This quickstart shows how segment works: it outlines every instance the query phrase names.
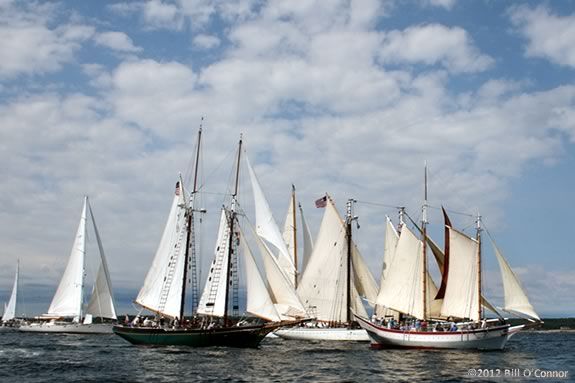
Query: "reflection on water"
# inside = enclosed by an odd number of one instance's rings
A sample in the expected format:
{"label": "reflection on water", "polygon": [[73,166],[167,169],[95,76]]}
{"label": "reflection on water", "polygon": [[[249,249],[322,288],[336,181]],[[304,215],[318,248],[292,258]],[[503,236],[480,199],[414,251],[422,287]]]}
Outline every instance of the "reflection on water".
{"label": "reflection on water", "polygon": [[244,381],[255,382],[282,381],[336,382],[427,381],[478,381],[477,377],[468,376],[469,369],[500,370],[501,377],[488,379],[497,382],[512,381],[503,376],[504,370],[519,369],[574,370],[569,373],[575,373],[575,333],[526,333],[515,336],[504,351],[479,352],[475,351],[401,350],[371,350],[366,343],[307,342],[266,339],[258,350],[217,348],[195,349],[183,347],[135,347],[115,336],[63,335],[59,334],[7,333],[0,335],[0,376],[8,381],[51,381],[55,382],[90,381],[210,381]]}

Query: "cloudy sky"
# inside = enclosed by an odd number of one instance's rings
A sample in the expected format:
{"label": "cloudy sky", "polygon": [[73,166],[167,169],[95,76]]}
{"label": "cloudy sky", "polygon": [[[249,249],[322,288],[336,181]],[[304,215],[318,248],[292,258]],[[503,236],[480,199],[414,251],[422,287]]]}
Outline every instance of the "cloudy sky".
{"label": "cloudy sky", "polygon": [[[218,209],[231,173],[232,159],[240,133],[277,220],[282,222],[293,182],[315,235],[322,211],[312,201],[329,191],[342,213],[348,198],[355,197],[361,226],[355,237],[377,279],[381,265],[385,215],[397,216],[393,206],[404,205],[415,220],[420,219],[424,162],[429,164],[429,204],[468,214],[480,212],[488,229],[524,283],[535,309],[544,316],[575,315],[575,246],[573,240],[575,169],[575,2],[418,0],[216,1],[212,0],[88,1],[0,1],[0,300],[7,300],[17,258],[21,258],[23,303],[28,314],[45,312],[65,266],[79,218],[83,195],[89,194],[104,243],[121,312],[128,311],[153,257],[170,205],[178,172],[188,173],[201,116],[205,116],[202,156],[202,183],[207,211],[202,237],[203,262],[211,255]],[[485,244],[486,293],[500,304],[501,293],[497,265]],[[452,213],[453,223],[471,233],[473,217]],[[440,238],[441,219],[437,209],[430,209],[431,231]],[[241,199],[249,206],[251,196],[246,192]],[[247,178],[241,189],[249,192]]]}

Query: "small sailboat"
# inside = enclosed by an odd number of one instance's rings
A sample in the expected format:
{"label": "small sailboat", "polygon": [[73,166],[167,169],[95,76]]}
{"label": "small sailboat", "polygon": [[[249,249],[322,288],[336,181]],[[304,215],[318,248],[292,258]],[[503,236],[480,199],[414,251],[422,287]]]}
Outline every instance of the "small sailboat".
{"label": "small sailboat", "polygon": [[[396,320],[388,319],[385,324],[373,322],[361,315],[355,315],[359,323],[368,333],[374,348],[384,347],[495,350],[503,349],[510,337],[523,329],[526,325],[511,326],[483,296],[481,278],[482,253],[481,249],[482,231],[480,215],[476,221],[477,233],[475,239],[455,229],[444,211],[445,227],[445,243],[444,252],[440,254],[436,246],[427,236],[427,186],[421,224],[422,238],[418,238],[406,225],[402,225],[400,234],[395,233],[388,228],[386,233],[395,235],[393,248],[386,273],[376,300],[377,305],[400,313],[409,319],[401,324]],[[500,267],[505,295],[505,311],[518,313],[533,322],[541,321],[531,305],[517,278],[502,255],[494,244],[495,251]],[[443,276],[441,284],[438,289],[429,275],[427,264],[427,248],[430,244]],[[485,309],[493,311],[499,318],[488,319],[485,315]]]}
{"label": "small sailboat", "polygon": [[[117,319],[113,297],[111,281],[101,240],[87,195],[84,200],[80,222],[70,256],[65,270],[47,313],[37,318],[41,321],[21,326],[19,330],[25,332],[76,333],[85,334],[101,334],[112,333],[112,322]],[[84,283],[87,228],[87,217],[89,213],[98,247],[99,257],[98,262],[99,264],[91,296],[85,309],[84,306]],[[94,323],[95,318],[100,320]]]}
{"label": "small sailboat", "polygon": [[377,294],[377,286],[352,238],[352,224],[357,218],[352,215],[353,200],[348,200],[346,219],[342,220],[329,194],[316,201],[316,206],[326,208],[316,242],[297,289],[298,294],[302,300],[307,311],[316,320],[300,326],[278,329],[275,334],[285,339],[351,341],[370,341],[367,333],[356,324],[351,311],[367,316],[362,297],[369,302],[374,302]]}
{"label": "small sailboat", "polygon": [[[205,286],[199,300],[195,315],[189,320],[185,320],[185,297],[189,257],[195,253],[194,230],[194,201],[197,190],[197,176],[201,134],[199,130],[193,190],[188,200],[182,180],[178,181],[171,211],[157,252],[150,270],[136,300],[137,304],[155,313],[157,320],[150,326],[140,326],[136,324],[120,325],[113,327],[116,334],[133,344],[158,345],[181,345],[195,347],[217,346],[240,347],[257,347],[267,334],[286,323],[280,317],[272,302],[268,289],[260,275],[239,224],[237,196],[242,143],[240,138],[235,175],[235,184],[230,204],[222,208],[216,246]],[[241,244],[243,251],[244,263],[247,275],[247,311],[257,317],[242,319],[238,318],[238,256]],[[171,321],[171,325],[164,325],[164,321]]]}
{"label": "small sailboat", "polygon": [[17,307],[18,295],[19,273],[19,260],[17,264],[16,272],[13,286],[9,301],[4,307],[4,312],[2,316],[0,327],[0,331],[5,331],[14,330],[20,326],[20,322],[17,317]]}

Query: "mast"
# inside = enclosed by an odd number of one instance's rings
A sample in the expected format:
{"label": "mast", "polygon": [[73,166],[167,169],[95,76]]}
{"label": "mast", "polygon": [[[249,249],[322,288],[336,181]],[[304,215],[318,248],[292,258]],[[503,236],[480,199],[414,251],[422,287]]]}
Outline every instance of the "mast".
{"label": "mast", "polygon": [[[232,195],[229,224],[229,235],[230,237],[228,247],[228,256],[226,268],[226,278],[229,278],[230,274],[231,266],[231,262],[233,251],[233,236],[234,224],[236,217],[236,205],[237,201],[236,199],[238,191],[239,175],[241,154],[242,144],[242,136],[240,135],[236,169],[235,180],[234,192]],[[229,281],[226,284],[225,296],[224,313],[224,325],[226,325],[228,321],[228,305],[230,284]]]}
{"label": "mast", "polygon": [[[199,129],[195,162],[194,177],[193,188],[191,198],[190,205],[186,206],[187,212],[186,242],[185,247],[184,263],[182,287],[180,310],[180,324],[184,326],[185,322],[184,316],[185,310],[185,303],[186,289],[188,274],[189,255],[190,243],[195,247],[195,243],[192,239],[193,234],[192,230],[193,218],[193,214],[194,210],[193,205],[194,198],[197,191],[197,180],[199,164],[199,159],[201,140],[202,127],[201,124]],[[197,291],[192,291],[194,304],[197,304]],[[184,194],[184,202],[185,200],[185,193],[182,180],[180,176],[181,189]],[[193,273],[197,272],[194,268]]]}
{"label": "mast", "polygon": [[478,242],[477,265],[478,276],[477,274],[478,282],[478,316],[480,320],[483,318],[482,301],[482,272],[481,267],[482,269],[481,254],[481,230],[482,232],[481,223],[481,215],[478,213],[476,221],[476,238]]}
{"label": "mast", "polygon": [[346,229],[347,251],[347,278],[346,301],[347,305],[346,310],[346,320],[349,325],[351,325],[351,295],[352,273],[352,244],[353,246],[352,237],[352,221],[356,220],[359,218],[352,215],[352,211],[353,203],[357,201],[353,199],[348,199],[346,206],[347,207],[346,218]]}
{"label": "mast", "polygon": [[423,241],[422,264],[422,271],[423,307],[423,320],[427,320],[427,253],[426,249],[427,245],[427,234],[426,227],[428,222],[427,217],[428,198],[427,181],[427,163],[425,163],[424,184],[424,203],[422,207],[422,227]]}
{"label": "mast", "polygon": [[296,202],[295,189],[295,185],[292,184],[292,209],[293,213],[292,217],[293,235],[293,259],[295,271],[294,276],[294,288],[297,289],[298,271],[297,243],[297,238],[296,215]]}

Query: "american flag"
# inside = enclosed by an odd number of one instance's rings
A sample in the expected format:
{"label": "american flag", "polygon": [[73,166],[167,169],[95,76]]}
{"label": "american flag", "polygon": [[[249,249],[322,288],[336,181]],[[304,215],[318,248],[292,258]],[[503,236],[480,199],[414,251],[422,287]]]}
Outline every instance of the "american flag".
{"label": "american flag", "polygon": [[176,196],[179,196],[180,194],[180,183],[179,180],[176,184],[175,193]]}
{"label": "american flag", "polygon": [[316,208],[325,208],[327,204],[327,196],[323,196],[323,197],[315,201],[315,204]]}

